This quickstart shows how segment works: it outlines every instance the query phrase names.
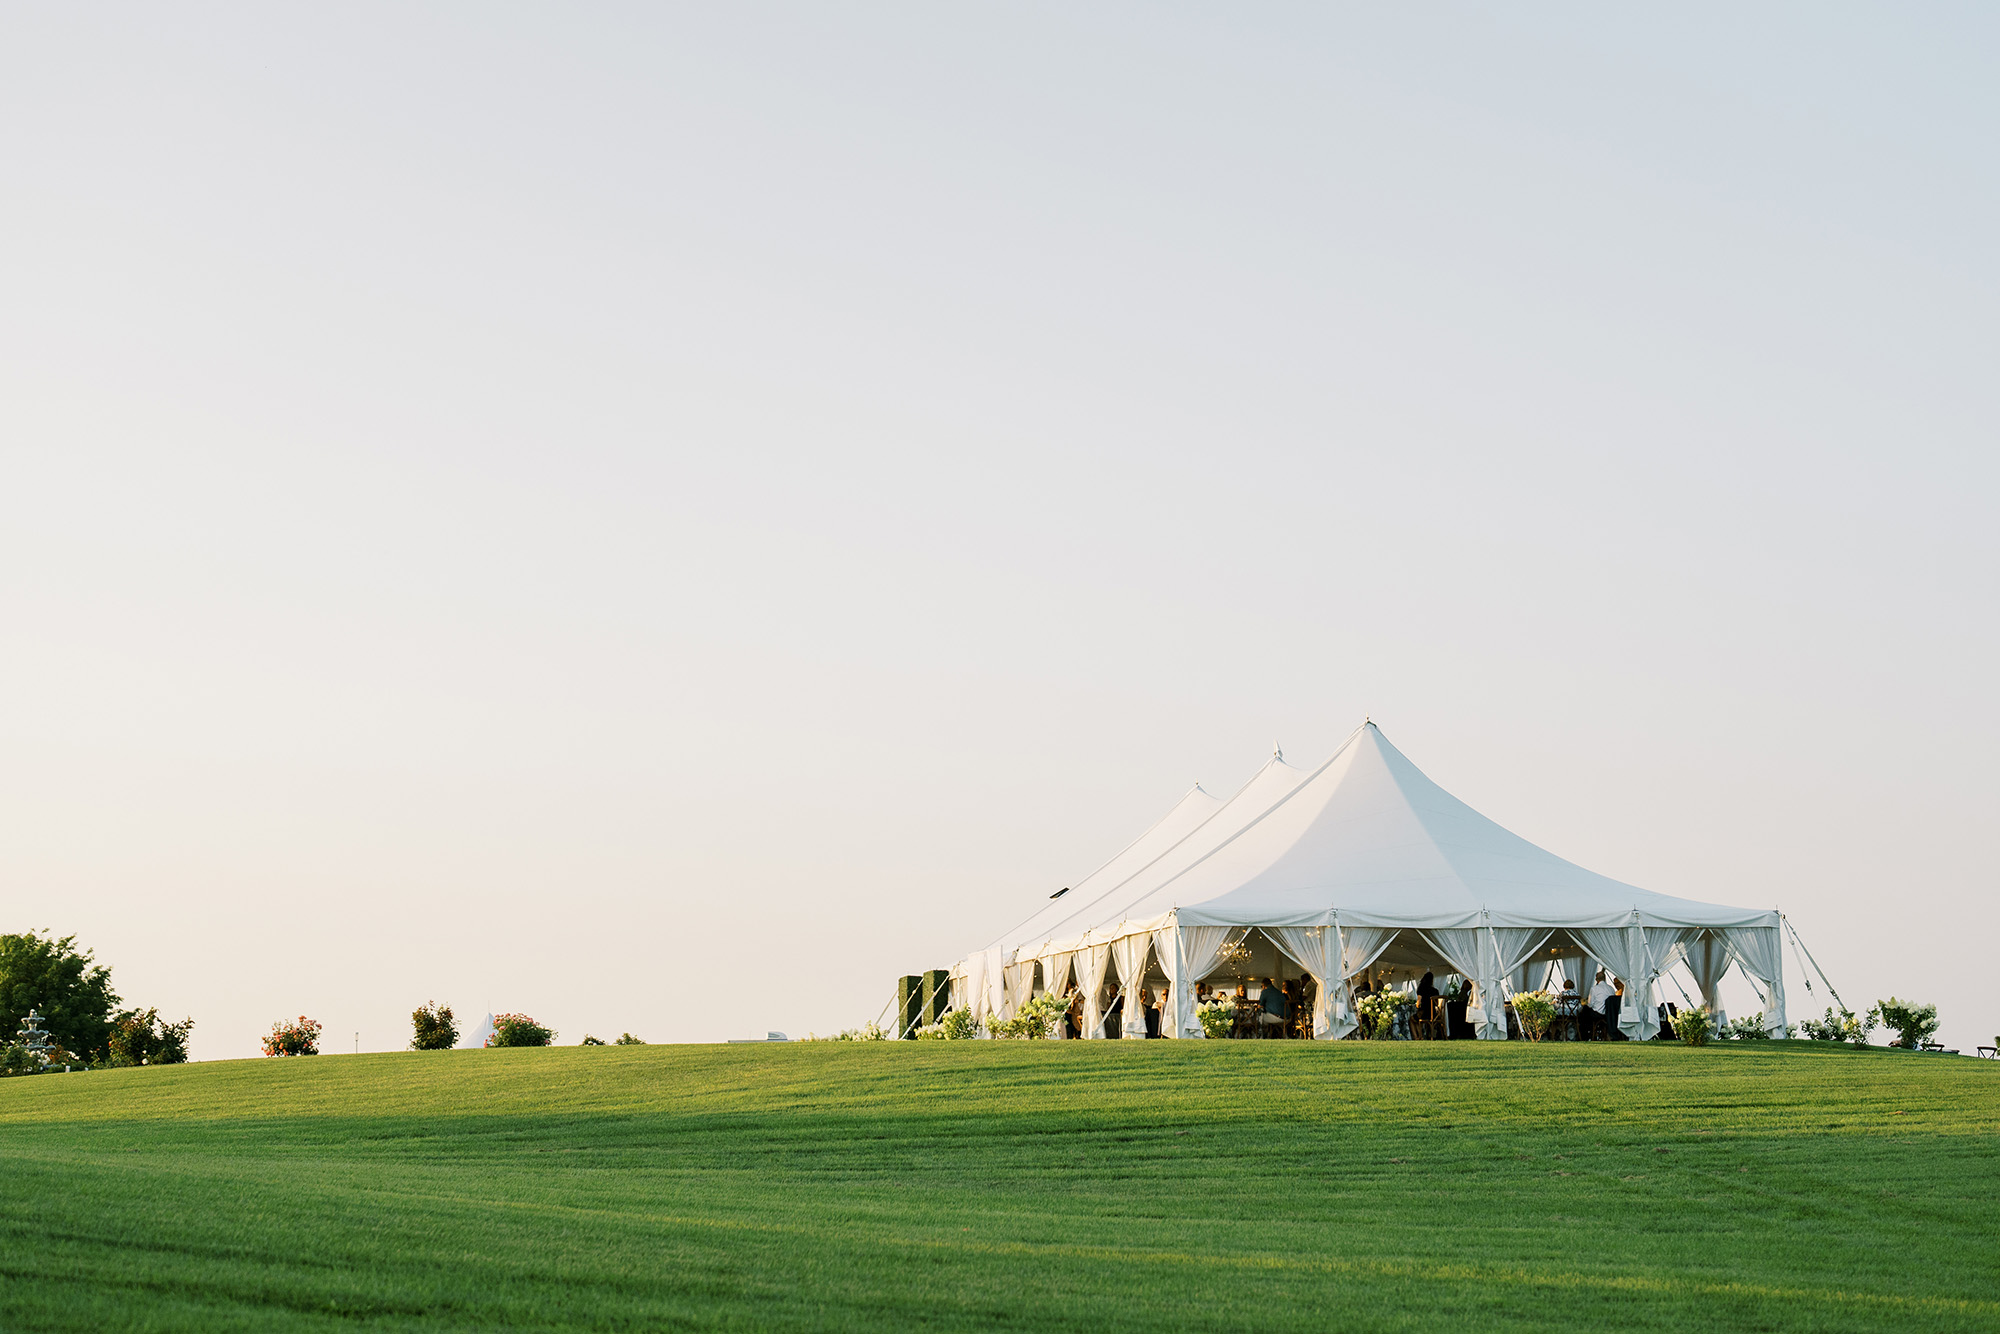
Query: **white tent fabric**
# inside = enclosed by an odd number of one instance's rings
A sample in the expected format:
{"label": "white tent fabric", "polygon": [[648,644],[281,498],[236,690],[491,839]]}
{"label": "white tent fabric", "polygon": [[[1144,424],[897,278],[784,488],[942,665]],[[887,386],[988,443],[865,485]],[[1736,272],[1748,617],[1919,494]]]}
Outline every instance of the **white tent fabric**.
{"label": "white tent fabric", "polygon": [[1277,927],[1270,933],[1276,942],[1313,980],[1316,990],[1313,1012],[1313,1032],[1315,1039],[1328,1040],[1337,1037],[1334,999],[1336,988],[1342,980],[1335,965],[1342,952],[1339,929],[1334,927]]}
{"label": "white tent fabric", "polygon": [[1074,964],[1079,986],[1084,995],[1083,1034],[1087,1039],[1103,1037],[1103,1017],[1102,992],[1110,950],[1109,943],[1088,945],[1074,953]]}
{"label": "white tent fabric", "polygon": [[1118,974],[1120,992],[1123,997],[1121,1016],[1121,1037],[1143,1039],[1146,1035],[1143,1008],[1139,998],[1145,962],[1151,946],[1151,933],[1139,933],[1120,938],[1112,944],[1112,958]]}
{"label": "white tent fabric", "polygon": [[1675,898],[1616,881],[1565,861],[1487,820],[1427,778],[1370,723],[1357,730],[1330,760],[1308,772],[1274,757],[1235,796],[1220,804],[1198,788],[1116,858],[997,942],[1007,958],[1074,950],[1094,1021],[1104,964],[1087,977],[1083,959],[1128,936],[1172,929],[1178,944],[1160,956],[1172,989],[1173,1033],[1193,1037],[1193,986],[1216,966],[1228,928],[1257,928],[1275,938],[1282,928],[1333,928],[1343,978],[1320,988],[1333,1029],[1352,1025],[1345,980],[1366,968],[1401,936],[1423,941],[1473,982],[1481,1037],[1504,1037],[1504,985],[1561,931],[1558,947],[1570,958],[1600,960],[1628,984],[1620,1027],[1633,1038],[1654,1032],[1653,982],[1687,940],[1716,943],[1717,959],[1736,961],[1766,995],[1766,1018],[1782,1032],[1782,984],[1776,955],[1778,913]]}

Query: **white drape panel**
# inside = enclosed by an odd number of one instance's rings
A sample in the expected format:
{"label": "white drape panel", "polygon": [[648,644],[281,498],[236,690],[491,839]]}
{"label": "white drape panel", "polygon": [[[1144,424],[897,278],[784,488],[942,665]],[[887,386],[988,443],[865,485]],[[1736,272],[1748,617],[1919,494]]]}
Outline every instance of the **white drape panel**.
{"label": "white drape panel", "polygon": [[984,952],[984,970],[987,1014],[1001,1018],[1005,1017],[1005,969],[1008,951],[1004,946],[994,946]]}
{"label": "white drape panel", "polygon": [[1727,947],[1743,971],[1758,987],[1766,1032],[1775,1037],[1783,1037],[1786,1025],[1785,998],[1782,977],[1782,949],[1779,927],[1739,927],[1728,929],[1725,935]]}
{"label": "white drape panel", "polygon": [[1010,1019],[1018,1012],[1020,1007],[1029,997],[1032,984],[1035,962],[1032,959],[1007,965],[1005,969],[1005,1002],[1002,1019]]}
{"label": "white drape panel", "polygon": [[1363,971],[1384,952],[1397,933],[1397,928],[1357,927],[1343,927],[1340,932],[1342,951],[1341,973],[1344,978],[1353,976]]}
{"label": "white drape panel", "polygon": [[1230,941],[1243,933],[1243,928],[1199,925],[1176,925],[1178,967],[1174,987],[1174,1019],[1177,1037],[1204,1038],[1205,1034],[1194,1014],[1194,996],[1196,984],[1211,971]]}
{"label": "white drape panel", "polygon": [[1043,984],[1044,991],[1060,995],[1064,991],[1070,964],[1070,955],[1067,951],[1044,956],[1041,960]]}
{"label": "white drape panel", "polygon": [[1371,965],[1386,949],[1397,933],[1397,928],[1341,927],[1338,932],[1341,948],[1341,976],[1335,1003],[1342,1018],[1336,1026],[1336,1036],[1344,1037],[1357,1027],[1351,979]]}
{"label": "white drape panel", "polygon": [[1722,975],[1733,960],[1725,940],[1715,931],[1692,929],[1681,933],[1680,938],[1689,968],[1698,986],[1702,1004],[1715,1016],[1718,1028],[1724,1021],[1717,986]]}
{"label": "white drape panel", "polygon": [[1151,945],[1151,933],[1141,932],[1122,937],[1112,943],[1111,951],[1124,1001],[1121,1018],[1121,1037],[1143,1039],[1145,1035],[1143,1007],[1139,999],[1145,961]]}
{"label": "white drape panel", "polygon": [[1316,985],[1316,997],[1313,1012],[1313,1033],[1316,1040],[1331,1040],[1337,1036],[1334,997],[1342,980],[1336,968],[1336,962],[1343,954],[1339,929],[1332,927],[1275,927],[1266,929],[1266,934],[1313,979]]}
{"label": "white drape panel", "polygon": [[1152,946],[1156,960],[1168,979],[1167,992],[1158,999],[1161,1038],[1180,1037],[1173,1019],[1181,987],[1178,971],[1177,933],[1173,925],[1156,929],[1152,934]]}
{"label": "white drape panel", "polygon": [[963,964],[963,993],[960,999],[962,1004],[969,1006],[975,1021],[982,1021],[987,1013],[987,989],[985,983],[985,967],[986,957],[983,952],[969,956]]}
{"label": "white drape panel", "polygon": [[1634,925],[1626,929],[1634,943],[1627,948],[1636,965],[1633,975],[1626,978],[1627,985],[1619,1028],[1634,1040],[1648,1040],[1658,1034],[1657,984],[1660,974],[1672,964],[1681,946],[1682,929],[1671,927],[1643,927]]}
{"label": "white drape panel", "polygon": [[1484,1018],[1480,1027],[1480,1037],[1494,1040],[1505,1039],[1506,1023],[1501,981],[1514,975],[1544,947],[1552,932],[1545,928],[1488,927],[1486,931],[1493,951],[1494,983],[1491,989],[1481,988],[1485,995],[1483,1006]]}
{"label": "white drape panel", "polygon": [[[1630,1037],[1640,1037],[1642,1007],[1650,1015],[1650,1000],[1642,1002],[1638,980],[1648,975],[1649,967],[1643,928],[1632,925],[1612,928],[1573,928],[1572,933],[1626,988],[1620,1011],[1619,1028]],[[1657,1021],[1653,1019],[1648,1036],[1657,1029]]]}
{"label": "white drape panel", "polygon": [[[1468,1019],[1477,1024],[1476,1034],[1482,1038],[1505,1037],[1504,1014],[1501,1010],[1498,959],[1486,927],[1426,930],[1423,934],[1437,951],[1471,984],[1472,994],[1468,1001]],[[1488,1013],[1501,1015],[1496,1029],[1488,1030]]]}
{"label": "white drape panel", "polygon": [[1090,944],[1074,952],[1073,959],[1079,985],[1084,994],[1084,1010],[1083,1037],[1090,1039],[1102,1038],[1103,1019],[1101,997],[1110,951],[1109,944]]}

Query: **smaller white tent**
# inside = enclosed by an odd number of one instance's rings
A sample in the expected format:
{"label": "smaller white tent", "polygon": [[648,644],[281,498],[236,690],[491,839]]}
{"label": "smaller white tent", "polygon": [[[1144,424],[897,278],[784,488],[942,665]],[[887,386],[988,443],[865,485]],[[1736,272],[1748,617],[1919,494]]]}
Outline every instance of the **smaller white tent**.
{"label": "smaller white tent", "polygon": [[486,1046],[488,1041],[497,1031],[495,1016],[489,1013],[475,1030],[463,1040],[462,1047],[481,1048]]}
{"label": "smaller white tent", "polygon": [[1768,1030],[1782,1034],[1785,1022],[1777,910],[1727,907],[1659,894],[1585,870],[1505,830],[1434,784],[1368,722],[1319,768],[1301,771],[1275,756],[1241,791],[1172,838],[1199,813],[1187,800],[1101,870],[955,970],[955,998],[982,1016],[1003,1017],[1028,994],[1073,980],[1085,997],[1085,1037],[1103,1036],[1102,1010],[1110,994],[1134,995],[1143,979],[1154,977],[1173,998],[1169,1036],[1199,1037],[1192,992],[1255,932],[1316,982],[1315,1036],[1337,1038],[1355,1029],[1350,980],[1378,962],[1431,961],[1472,981],[1481,1038],[1505,1037],[1503,997],[1527,984],[1538,961],[1567,960],[1584,972],[1599,963],[1627,984],[1619,1027],[1632,1038],[1656,1033],[1654,984],[1666,969],[1685,962],[1711,1006],[1720,976],[1733,963],[1758,987]]}

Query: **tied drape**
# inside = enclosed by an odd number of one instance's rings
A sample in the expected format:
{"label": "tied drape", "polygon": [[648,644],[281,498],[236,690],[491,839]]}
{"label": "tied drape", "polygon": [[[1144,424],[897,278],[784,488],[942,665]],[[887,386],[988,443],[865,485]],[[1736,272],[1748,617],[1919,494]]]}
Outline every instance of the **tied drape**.
{"label": "tied drape", "polygon": [[984,972],[986,992],[986,1013],[997,1019],[1004,1019],[1006,1002],[1005,989],[1005,968],[1008,951],[1002,946],[994,946],[984,952]]}
{"label": "tied drape", "polygon": [[1151,941],[1154,956],[1161,970],[1167,977],[1167,988],[1158,1001],[1160,1036],[1166,1039],[1180,1036],[1174,1025],[1174,1009],[1181,987],[1176,956],[1177,929],[1171,924],[1153,931]]}
{"label": "tied drape", "polygon": [[1233,938],[1243,935],[1244,928],[1221,926],[1189,926],[1176,923],[1177,962],[1173,987],[1173,1005],[1176,1036],[1204,1039],[1205,1033],[1194,1013],[1194,992],[1196,984],[1211,971]]}
{"label": "tied drape", "polygon": [[1079,987],[1084,995],[1084,1009],[1083,1038],[1094,1039],[1103,1037],[1102,991],[1110,949],[1109,944],[1088,944],[1074,952],[1073,956]]}
{"label": "tied drape", "polygon": [[1313,1009],[1313,1033],[1316,1040],[1331,1040],[1343,1035],[1337,1031],[1335,995],[1342,980],[1335,965],[1342,956],[1341,933],[1337,927],[1269,927],[1265,933],[1314,980],[1317,989]]}
{"label": "tied drape", "polygon": [[963,963],[961,1004],[969,1008],[975,1022],[983,1021],[987,1015],[987,990],[985,982],[985,968],[986,956],[983,952],[970,955]]}
{"label": "tied drape", "polygon": [[1703,1005],[1708,1009],[1718,1030],[1725,1024],[1726,1018],[1721,1007],[1717,985],[1732,960],[1726,942],[1717,932],[1703,929],[1689,929],[1680,934],[1685,958],[1697,984]]}
{"label": "tied drape", "polygon": [[1467,1020],[1475,1023],[1479,1038],[1505,1037],[1504,1017],[1498,1026],[1497,1034],[1488,1030],[1487,1014],[1500,1012],[1498,957],[1487,930],[1482,927],[1426,930],[1423,934],[1437,950],[1470,985],[1473,993],[1467,999]]}
{"label": "tied drape", "polygon": [[1007,965],[1005,971],[1005,1003],[1002,1015],[1003,1021],[1011,1019],[1030,996],[1035,961],[1031,959]]}
{"label": "tied drape", "polygon": [[1514,974],[1540,950],[1554,932],[1546,928],[1488,927],[1487,933],[1492,942],[1497,968],[1494,987],[1486,993],[1480,1036],[1505,1039],[1506,1023],[1498,981]]}
{"label": "tied drape", "polygon": [[1123,937],[1111,943],[1112,960],[1117,969],[1120,988],[1124,999],[1121,1022],[1121,1037],[1143,1039],[1146,1035],[1143,1007],[1139,999],[1145,963],[1151,944],[1151,932],[1142,932]]}
{"label": "tied drape", "polygon": [[1782,977],[1782,949],[1780,928],[1773,927],[1731,928],[1726,937],[1728,947],[1743,971],[1758,987],[1766,1031],[1771,1037],[1782,1038],[1786,1030],[1785,996]]}

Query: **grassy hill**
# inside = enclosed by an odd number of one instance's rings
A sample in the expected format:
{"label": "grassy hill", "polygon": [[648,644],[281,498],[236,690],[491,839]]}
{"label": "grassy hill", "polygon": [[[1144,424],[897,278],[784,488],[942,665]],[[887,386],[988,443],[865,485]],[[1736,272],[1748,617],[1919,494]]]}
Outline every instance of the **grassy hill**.
{"label": "grassy hill", "polygon": [[1644,1329],[2000,1329],[2000,1063],[1778,1043],[1734,1046],[1152,1042],[778,1045],[481,1051],[240,1062],[0,1081],[0,1329],[108,1330],[847,1328],[1335,1330]]}

